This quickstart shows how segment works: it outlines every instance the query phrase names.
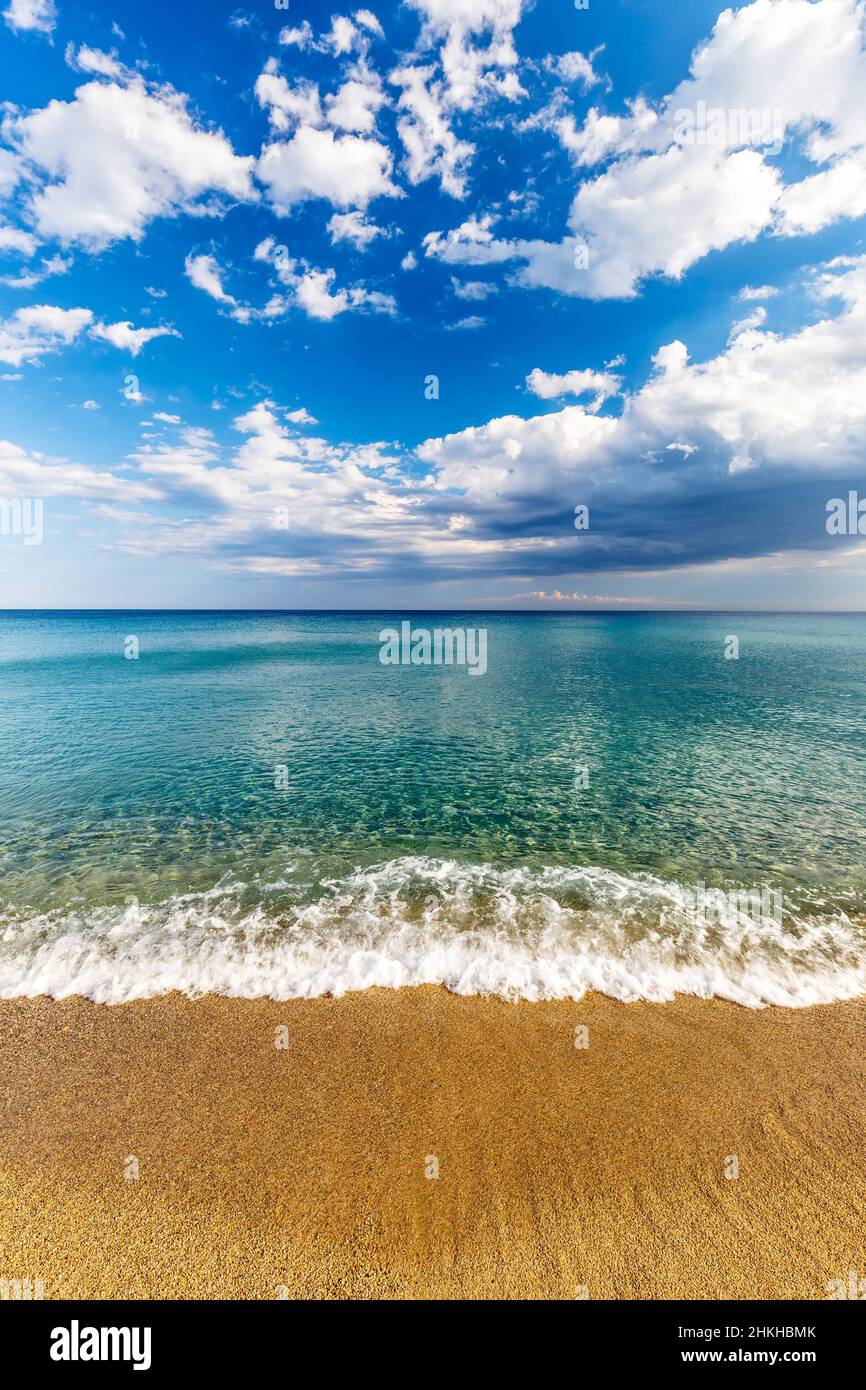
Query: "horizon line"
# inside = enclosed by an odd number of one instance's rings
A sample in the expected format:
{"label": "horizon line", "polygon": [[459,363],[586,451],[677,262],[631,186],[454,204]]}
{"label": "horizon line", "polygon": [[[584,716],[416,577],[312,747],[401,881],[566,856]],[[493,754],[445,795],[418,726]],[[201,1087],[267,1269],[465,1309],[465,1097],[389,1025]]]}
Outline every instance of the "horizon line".
{"label": "horizon line", "polygon": [[131,605],[112,607],[25,608],[0,608],[0,616],[31,615],[75,615],[125,613],[176,615],[180,614],[245,615],[296,615],[406,615],[448,613],[453,614],[502,616],[506,615],[559,617],[566,616],[654,616],[661,615],[687,617],[710,615],[766,616],[866,616],[866,609],[845,609],[693,608],[686,609],[676,608],[576,608],[568,609],[532,608],[528,609],[441,607],[328,608],[192,607],[147,607]]}

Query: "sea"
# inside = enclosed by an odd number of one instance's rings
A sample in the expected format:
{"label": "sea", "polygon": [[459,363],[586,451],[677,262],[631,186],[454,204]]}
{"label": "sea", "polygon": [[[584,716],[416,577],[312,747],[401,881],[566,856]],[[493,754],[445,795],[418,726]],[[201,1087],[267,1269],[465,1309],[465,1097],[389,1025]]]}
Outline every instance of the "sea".
{"label": "sea", "polygon": [[[746,1006],[818,1004],[866,993],[866,616],[739,613],[492,613],[482,612],[7,612],[0,615],[0,996],[78,995],[109,1004],[177,991],[281,999],[435,983],[455,992],[527,1000],[578,998],[592,989],[626,1002],[712,995]],[[436,630],[484,635],[485,667],[426,659]],[[385,660],[386,633],[408,622],[419,660]]]}

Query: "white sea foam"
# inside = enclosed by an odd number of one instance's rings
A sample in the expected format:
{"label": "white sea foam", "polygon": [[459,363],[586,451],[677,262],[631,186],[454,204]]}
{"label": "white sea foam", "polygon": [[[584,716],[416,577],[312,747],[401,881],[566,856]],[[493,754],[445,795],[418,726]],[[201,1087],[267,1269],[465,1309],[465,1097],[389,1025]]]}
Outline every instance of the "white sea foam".
{"label": "white sea foam", "polygon": [[866,929],[852,908],[815,899],[779,916],[751,918],[720,894],[718,919],[709,925],[690,910],[694,886],[597,867],[496,868],[421,857],[405,857],[323,882],[302,900],[266,907],[251,884],[221,883],[209,892],[173,897],[161,903],[5,918],[0,925],[0,997],[78,994],[107,1004],[172,992],[282,999],[344,993],[371,987],[438,983],[459,994],[488,994],[533,1000],[579,997],[593,989],[623,1001],[671,999],[676,993],[720,997],[753,1007],[769,1004],[800,1006],[866,994]]}

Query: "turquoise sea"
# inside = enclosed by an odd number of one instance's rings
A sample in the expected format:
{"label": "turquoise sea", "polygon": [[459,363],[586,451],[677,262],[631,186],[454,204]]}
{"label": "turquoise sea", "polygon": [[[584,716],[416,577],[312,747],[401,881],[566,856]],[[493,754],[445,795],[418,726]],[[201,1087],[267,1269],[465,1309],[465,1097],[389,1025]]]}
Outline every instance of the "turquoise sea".
{"label": "turquoise sea", "polygon": [[[530,998],[577,997],[592,987],[626,1000],[712,993],[746,1004],[802,1004],[866,992],[866,617],[850,615],[234,613],[86,612],[0,614],[0,995],[77,993],[110,1002],[175,989],[278,998],[435,980],[454,990]],[[488,669],[476,678],[460,666],[387,666],[379,661],[379,632],[410,617],[414,628],[485,628]],[[739,658],[724,657],[730,636],[739,641]]]}

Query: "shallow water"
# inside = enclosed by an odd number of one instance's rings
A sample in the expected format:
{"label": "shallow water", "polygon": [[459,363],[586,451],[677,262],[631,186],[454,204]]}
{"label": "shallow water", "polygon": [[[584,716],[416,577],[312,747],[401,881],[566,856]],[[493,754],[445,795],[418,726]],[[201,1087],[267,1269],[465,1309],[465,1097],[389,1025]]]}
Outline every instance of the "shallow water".
{"label": "shallow water", "polygon": [[[415,627],[486,627],[487,672],[474,678],[465,667],[386,666],[379,663],[379,632],[403,614],[121,614],[0,616],[0,994],[79,993],[109,1001],[175,989],[281,997],[422,980],[528,998],[578,996],[589,986],[625,999],[713,993],[748,1003],[800,1004],[862,993],[866,987],[866,619],[858,616],[416,614]],[[740,659],[725,660],[725,638],[739,637]],[[123,657],[130,635],[141,644],[137,661]],[[730,894],[763,893],[762,905]]]}

